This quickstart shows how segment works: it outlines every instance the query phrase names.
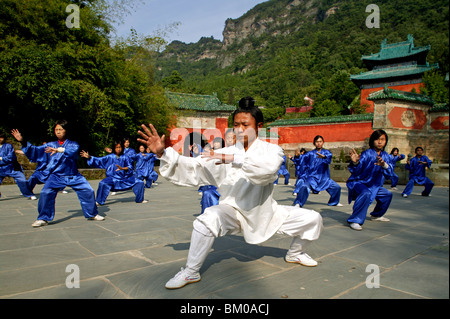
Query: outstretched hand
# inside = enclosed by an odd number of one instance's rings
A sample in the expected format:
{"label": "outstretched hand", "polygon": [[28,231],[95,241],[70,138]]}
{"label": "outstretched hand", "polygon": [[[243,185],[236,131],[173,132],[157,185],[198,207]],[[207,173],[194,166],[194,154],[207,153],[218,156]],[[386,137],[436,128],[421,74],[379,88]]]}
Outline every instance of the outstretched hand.
{"label": "outstretched hand", "polygon": [[233,162],[234,160],[234,156],[233,154],[229,154],[215,153],[213,149],[209,152],[201,153],[201,157],[204,158],[206,158],[207,161],[214,160],[220,160],[215,163],[217,165],[224,164],[228,164]]}
{"label": "outstretched hand", "polygon": [[377,156],[377,163],[376,161],[375,165],[384,167],[386,163],[385,162],[382,158],[381,156]]}
{"label": "outstretched hand", "polygon": [[22,142],[23,140],[23,138],[20,132],[16,129],[12,129],[11,133],[17,141]]}
{"label": "outstretched hand", "polygon": [[356,149],[352,149],[350,152],[351,161],[354,163],[358,163],[360,159],[360,155],[354,150]]}
{"label": "outstretched hand", "polygon": [[162,135],[161,138],[152,124],[149,124],[149,128],[147,128],[143,123],[141,126],[144,132],[138,130],[138,134],[143,138],[138,138],[137,140],[145,145],[149,148],[152,153],[156,154],[159,159],[162,155],[163,155],[165,147],[165,135]]}
{"label": "outstretched hand", "polygon": [[89,153],[83,150],[80,152],[80,156],[84,158],[88,158],[89,160],[90,156]]}

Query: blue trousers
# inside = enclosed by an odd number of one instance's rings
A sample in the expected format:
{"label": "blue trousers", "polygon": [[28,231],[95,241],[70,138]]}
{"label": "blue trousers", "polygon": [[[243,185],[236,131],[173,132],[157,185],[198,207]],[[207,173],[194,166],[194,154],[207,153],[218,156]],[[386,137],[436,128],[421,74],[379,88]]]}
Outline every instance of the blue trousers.
{"label": "blue trousers", "polygon": [[4,178],[4,177],[9,176],[13,178],[18,186],[22,194],[26,197],[30,197],[34,195],[32,191],[28,186],[26,178],[23,172],[19,171],[13,171],[10,173],[8,173],[0,175],[0,184],[1,184]]}
{"label": "blue trousers", "polygon": [[201,206],[202,207],[201,214],[203,214],[206,208],[216,205],[220,204],[219,203],[220,194],[217,192],[217,188],[216,187],[211,185],[206,185],[208,186],[202,186],[201,189],[202,193]]}
{"label": "blue trousers", "polygon": [[398,183],[399,179],[398,174],[397,176],[394,172],[391,177],[391,187],[396,187]]}
{"label": "blue trousers", "polygon": [[[356,198],[353,207],[353,213],[347,220],[348,223],[357,223],[363,225],[365,221],[368,209],[372,202],[371,200],[372,194],[367,186],[360,184],[355,185],[354,191],[356,194]],[[375,197],[377,203],[373,211],[369,214],[375,217],[379,217],[383,216],[386,212],[391,202],[393,195],[390,191],[382,187],[380,187]]]}
{"label": "blue trousers", "polygon": [[274,183],[274,184],[278,184],[279,176],[282,175],[283,175],[285,180],[284,184],[286,185],[290,183],[289,182],[290,174],[287,172],[285,172],[284,176],[283,174],[279,174],[277,178]]}
{"label": "blue trousers", "polygon": [[154,181],[151,177],[147,176],[148,177],[143,176],[139,176],[139,174],[136,178],[144,182],[145,189],[146,188],[151,188],[152,184]]}
{"label": "blue trousers", "polygon": [[144,192],[145,190],[143,181],[136,178],[130,180],[125,182],[120,182],[114,181],[113,177],[107,177],[102,180],[99,184],[97,191],[97,202],[102,205],[105,203],[106,199],[111,191],[120,191],[132,189],[135,195],[136,195],[135,202],[138,203],[142,202],[144,199]]}
{"label": "blue trousers", "polygon": [[48,177],[48,175],[44,175],[43,173],[39,171],[35,171],[32,175],[28,180],[27,182],[28,186],[31,191],[34,189],[37,184],[44,184]]}
{"label": "blue trousers", "polygon": [[65,176],[61,177],[54,175],[50,175],[41,192],[38,203],[38,209],[39,215],[37,219],[40,220],[52,221],[55,214],[55,200],[58,192],[62,189],[68,186],[72,188],[76,193],[79,199],[83,213],[86,218],[90,218],[95,216],[98,214],[97,207],[95,203],[95,193],[91,186],[84,176],[80,174],[73,176]]}
{"label": "blue trousers", "polygon": [[[294,201],[293,205],[299,204],[301,208],[306,202],[309,196],[311,190],[313,190],[308,183],[302,179],[298,179],[295,190],[293,191],[297,193],[296,199]],[[328,204],[330,206],[334,206],[340,203],[341,188],[335,181],[331,180],[331,185],[326,190],[330,196]]]}
{"label": "blue trousers", "polygon": [[[430,193],[434,185],[434,184],[429,178],[425,177],[425,181],[424,184],[425,188],[423,192],[422,193],[423,196],[428,196]],[[411,181],[410,179],[406,186],[402,193],[402,194],[406,194],[408,196],[411,194],[415,183],[415,181],[413,178]]]}

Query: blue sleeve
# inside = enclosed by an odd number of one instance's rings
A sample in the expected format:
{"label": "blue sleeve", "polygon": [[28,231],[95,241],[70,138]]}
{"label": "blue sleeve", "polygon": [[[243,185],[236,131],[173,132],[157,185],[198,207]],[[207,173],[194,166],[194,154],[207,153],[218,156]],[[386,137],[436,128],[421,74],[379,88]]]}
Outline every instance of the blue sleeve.
{"label": "blue sleeve", "polygon": [[10,144],[4,144],[3,147],[4,149],[2,159],[1,161],[5,164],[11,164],[15,161],[16,157],[14,150],[14,147]]}
{"label": "blue sleeve", "polygon": [[36,162],[40,159],[42,159],[46,153],[45,152],[46,145],[45,144],[40,146],[35,146],[28,142],[27,142],[26,146],[22,146],[22,150],[27,157],[31,162]]}
{"label": "blue sleeve", "polygon": [[88,159],[87,164],[91,167],[105,169],[107,169],[109,165],[108,163],[109,163],[108,157],[109,155],[102,157],[98,157],[92,156]]}

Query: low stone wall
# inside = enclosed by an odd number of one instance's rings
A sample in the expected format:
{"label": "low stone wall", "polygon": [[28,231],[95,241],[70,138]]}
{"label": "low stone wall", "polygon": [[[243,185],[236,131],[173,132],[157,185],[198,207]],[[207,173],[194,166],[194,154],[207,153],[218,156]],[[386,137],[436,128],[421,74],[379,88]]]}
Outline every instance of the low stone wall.
{"label": "low stone wall", "polygon": [[[432,164],[431,168],[427,169],[426,175],[435,183],[435,186],[440,186],[449,187],[449,164]],[[346,182],[346,181],[350,175],[348,168],[348,163],[330,163],[330,177],[337,182]],[[97,180],[105,178],[105,169],[79,169],[80,173],[89,180]],[[404,169],[405,165],[401,163],[396,165],[395,172],[399,177],[399,185],[406,185],[408,178],[408,171]],[[291,179],[295,179],[295,169],[294,165],[291,161],[288,165],[288,169],[290,173]],[[14,180],[9,177],[5,177],[2,184],[13,184]],[[24,173],[27,179],[31,176],[34,171],[32,170],[24,170]],[[155,165],[155,170],[159,175],[159,167]]]}
{"label": "low stone wall", "polygon": [[[432,164],[431,168],[427,169],[426,176],[432,180],[435,184],[435,186],[440,186],[449,187],[449,164]],[[350,175],[351,175],[348,169],[348,163],[330,163],[330,176],[334,181],[339,182],[346,182]],[[405,164],[400,163],[396,165],[395,169],[395,173],[399,176],[399,185],[406,185],[409,179],[409,172],[405,168]],[[293,163],[290,163],[288,166],[289,173],[291,174],[291,178],[295,178],[295,168]],[[390,180],[385,183],[389,184]]]}

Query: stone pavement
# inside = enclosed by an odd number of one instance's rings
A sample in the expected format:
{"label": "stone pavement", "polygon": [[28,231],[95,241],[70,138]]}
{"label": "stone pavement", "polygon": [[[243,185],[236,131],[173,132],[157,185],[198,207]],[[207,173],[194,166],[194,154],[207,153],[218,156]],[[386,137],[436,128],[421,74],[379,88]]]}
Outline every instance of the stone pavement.
{"label": "stone pavement", "polygon": [[[290,243],[290,238],[277,235],[261,245],[247,245],[240,236],[229,236],[217,239],[201,271],[202,281],[177,290],[166,290],[164,284],[185,265],[193,221],[200,211],[200,197],[194,188],[178,187],[160,178],[159,185],[145,191],[146,204],[136,204],[131,190],[108,197],[106,205],[99,208],[100,214],[106,216],[105,221],[88,221],[83,217],[77,196],[73,190],[57,196],[55,220],[47,226],[33,229],[30,224],[37,218],[37,202],[22,198],[16,185],[1,185],[0,214],[0,298],[90,298],[225,299],[299,299],[303,298],[402,299],[449,299],[449,257],[448,244],[449,222],[449,191],[447,187],[435,187],[430,198],[420,196],[423,187],[417,185],[410,197],[405,199],[400,196],[403,185],[395,193],[388,215],[392,222],[384,223],[367,220],[360,232],[352,230],[345,224],[352,207],[347,202],[347,188],[342,184],[341,207],[326,206],[329,196],[326,192],[310,196],[305,208],[316,210],[323,216],[324,230],[320,238],[309,246],[308,253],[319,262],[319,266],[310,268],[284,262],[283,258]],[[292,186],[277,185],[274,195],[279,204],[293,205]],[[68,288],[66,281],[72,285],[79,269],[79,288]],[[99,181],[89,181],[96,191]],[[38,185],[34,191],[38,196],[43,185]],[[379,269],[379,281],[374,276]],[[376,287],[368,288],[366,281]]]}

